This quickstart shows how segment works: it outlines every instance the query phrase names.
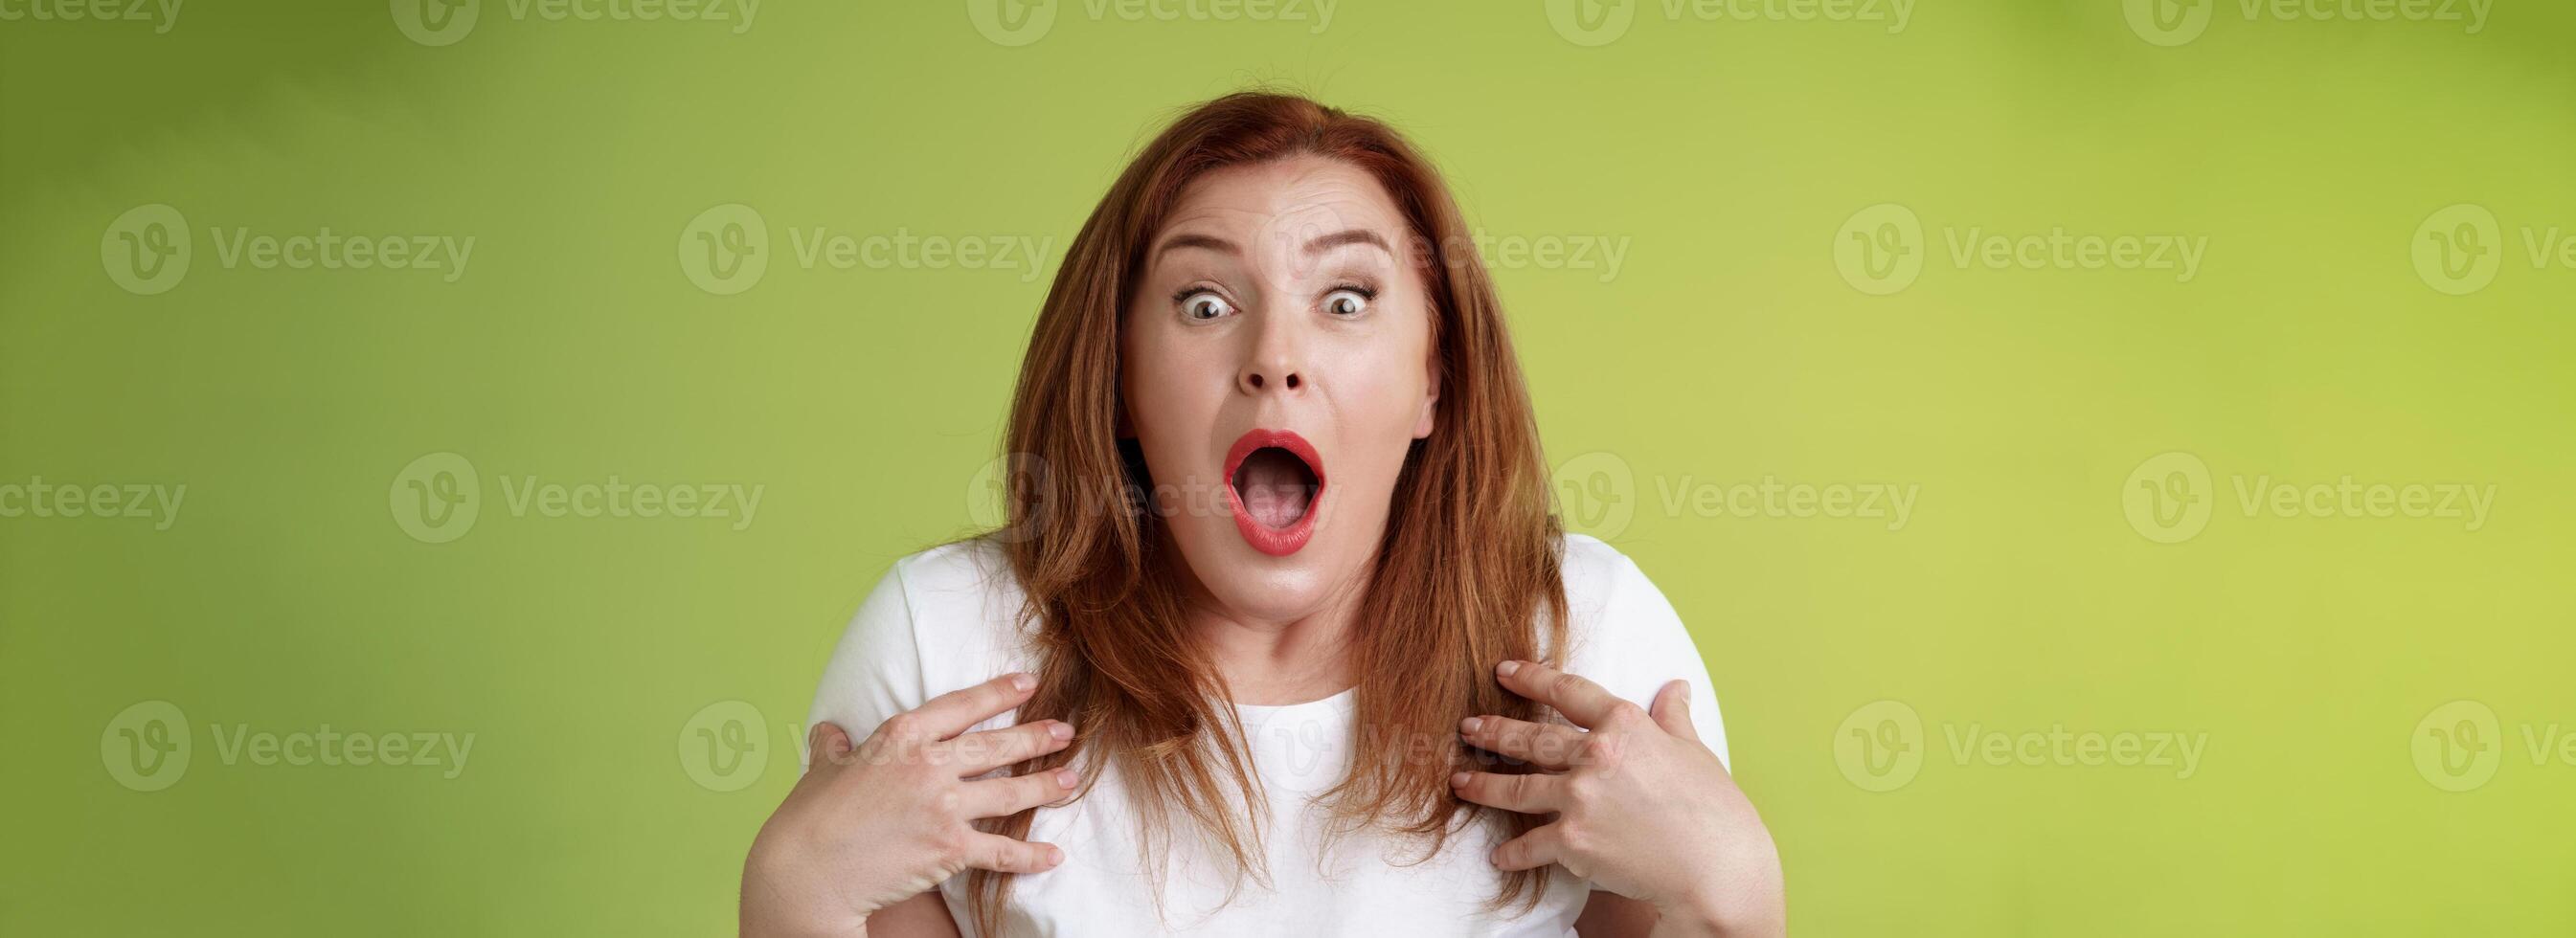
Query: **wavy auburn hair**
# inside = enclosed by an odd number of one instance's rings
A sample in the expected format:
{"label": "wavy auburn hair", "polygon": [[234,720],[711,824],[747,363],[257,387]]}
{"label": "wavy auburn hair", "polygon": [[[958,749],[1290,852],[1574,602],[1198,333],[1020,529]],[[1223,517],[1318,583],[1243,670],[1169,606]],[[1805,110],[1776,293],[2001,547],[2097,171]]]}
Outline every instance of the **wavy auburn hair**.
{"label": "wavy auburn hair", "polygon": [[[1150,858],[1178,809],[1241,872],[1267,879],[1258,845],[1266,805],[1222,677],[1185,627],[1182,560],[1147,495],[1153,488],[1136,445],[1120,439],[1120,335],[1149,244],[1189,183],[1210,170],[1308,155],[1346,162],[1373,176],[1409,222],[1414,265],[1428,283],[1440,391],[1434,431],[1407,454],[1349,645],[1358,676],[1351,773],[1322,797],[1342,833],[1368,826],[1414,840],[1431,857],[1460,825],[1491,810],[1455,798],[1447,777],[1472,761],[1494,767],[1457,740],[1459,720],[1481,712],[1540,720],[1537,705],[1501,689],[1491,676],[1494,664],[1564,647],[1566,603],[1558,560],[1559,538],[1532,409],[1494,290],[1451,195],[1429,162],[1388,125],[1288,94],[1244,92],[1192,108],[1147,145],[1118,178],[1073,240],[1038,317],[1019,376],[1005,449],[1016,462],[1005,483],[1006,527],[995,533],[1028,599],[1020,615],[1037,640],[1039,689],[1019,710],[1019,720],[1064,719],[1082,731],[1072,747],[1017,767],[1022,772],[1049,770],[1087,756],[1091,770],[1115,766],[1133,797]],[[968,883],[979,931],[997,932],[1010,875],[976,869]],[[1492,906],[1534,905],[1549,880],[1547,869],[1510,873]],[[1034,810],[985,822],[992,832],[1027,837]],[[1514,837],[1536,825],[1530,816],[1496,811]]]}

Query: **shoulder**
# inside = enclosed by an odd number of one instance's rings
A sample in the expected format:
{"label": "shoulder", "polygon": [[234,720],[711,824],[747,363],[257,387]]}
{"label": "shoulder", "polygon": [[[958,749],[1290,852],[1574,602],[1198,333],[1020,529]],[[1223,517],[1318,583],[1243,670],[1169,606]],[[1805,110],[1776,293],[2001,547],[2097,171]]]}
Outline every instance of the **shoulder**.
{"label": "shoulder", "polygon": [[823,672],[809,722],[829,720],[859,738],[892,714],[915,708],[931,697],[1030,666],[1028,641],[1017,620],[1024,595],[1000,546],[979,538],[945,544],[896,559],[876,583],[845,627]]}
{"label": "shoulder", "polygon": [[1678,679],[1690,682],[1692,716],[1703,740],[1724,759],[1726,749],[1709,668],[1692,633],[1663,592],[1628,555],[1592,536],[1568,533],[1560,550],[1560,570],[1568,601],[1567,650],[1557,657],[1568,671],[1592,680],[1614,694],[1646,707],[1666,683]]}
{"label": "shoulder", "polygon": [[1592,536],[1571,533],[1564,535],[1559,554],[1560,573],[1568,602],[1570,655],[1582,655],[1605,643],[1613,645],[1631,641],[1666,624],[1678,626],[1680,621],[1658,587],[1628,555]]}

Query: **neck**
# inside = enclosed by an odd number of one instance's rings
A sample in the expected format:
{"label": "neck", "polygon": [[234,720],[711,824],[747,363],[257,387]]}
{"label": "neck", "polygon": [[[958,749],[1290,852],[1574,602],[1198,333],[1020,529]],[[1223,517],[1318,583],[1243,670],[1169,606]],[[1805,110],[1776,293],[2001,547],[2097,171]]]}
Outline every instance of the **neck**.
{"label": "neck", "polygon": [[1287,618],[1271,619],[1244,615],[1227,608],[1202,589],[1194,589],[1187,622],[1230,689],[1233,703],[1249,705],[1275,705],[1301,703],[1328,697],[1350,687],[1355,679],[1350,645],[1360,590],[1347,586],[1335,590],[1317,610]]}

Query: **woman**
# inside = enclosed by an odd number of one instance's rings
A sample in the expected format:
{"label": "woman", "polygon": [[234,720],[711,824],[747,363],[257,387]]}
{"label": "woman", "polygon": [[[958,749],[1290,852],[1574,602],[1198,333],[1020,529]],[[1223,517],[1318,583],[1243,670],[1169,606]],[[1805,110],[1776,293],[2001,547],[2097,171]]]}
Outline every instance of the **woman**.
{"label": "woman", "polygon": [[1783,930],[1780,869],[1768,832],[1722,766],[1723,734],[1704,664],[1671,607],[1631,561],[1597,540],[1558,532],[1532,417],[1494,292],[1451,197],[1428,163],[1387,126],[1292,96],[1245,92],[1195,108],[1146,146],[1085,223],[1048,295],[1021,371],[1007,443],[1014,458],[1003,530],[901,559],[863,605],[828,664],[814,707],[810,770],[759,834],[745,868],[743,931],[760,935],[1509,934],[1776,934]]}

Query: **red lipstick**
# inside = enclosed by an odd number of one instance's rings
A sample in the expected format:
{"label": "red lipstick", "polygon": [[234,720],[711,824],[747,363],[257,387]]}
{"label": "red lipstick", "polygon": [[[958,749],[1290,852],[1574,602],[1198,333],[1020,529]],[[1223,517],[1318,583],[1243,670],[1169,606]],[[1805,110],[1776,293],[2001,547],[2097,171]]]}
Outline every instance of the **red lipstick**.
{"label": "red lipstick", "polygon": [[1281,558],[1299,551],[1312,536],[1326,479],[1320,456],[1309,442],[1293,431],[1281,429],[1253,429],[1237,439],[1227,452],[1224,464],[1227,500],[1240,534],[1255,550]]}

